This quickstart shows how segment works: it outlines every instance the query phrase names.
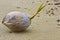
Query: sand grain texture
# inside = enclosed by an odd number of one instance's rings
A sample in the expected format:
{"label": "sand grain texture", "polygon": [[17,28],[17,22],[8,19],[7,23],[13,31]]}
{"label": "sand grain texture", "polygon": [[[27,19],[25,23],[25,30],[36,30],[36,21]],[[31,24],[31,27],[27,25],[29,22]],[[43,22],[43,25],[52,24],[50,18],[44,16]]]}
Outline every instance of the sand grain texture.
{"label": "sand grain texture", "polygon": [[[59,29],[60,26],[56,25],[59,24],[59,23],[55,20],[60,19],[60,11],[59,13],[60,9],[59,11],[60,8],[56,6],[58,6],[59,5],[54,6],[56,5],[49,5],[44,8],[40,13],[40,14],[35,17],[32,21],[30,26],[26,31],[18,33],[9,33],[10,30],[4,25],[1,23],[3,18],[8,12],[12,11],[16,11],[27,12],[25,13],[29,16],[32,16],[33,15],[37,8],[41,3],[45,1],[46,0],[41,1],[43,0],[0,0],[0,40],[60,40],[60,27]],[[58,8],[58,10],[54,10],[54,14],[56,15],[53,15],[49,16],[49,12],[47,15],[46,12],[51,8],[53,8],[56,7]],[[54,3],[56,3],[54,1],[50,0],[48,1]],[[60,2],[60,1],[59,0],[59,2]],[[40,17],[37,17],[38,16]]]}

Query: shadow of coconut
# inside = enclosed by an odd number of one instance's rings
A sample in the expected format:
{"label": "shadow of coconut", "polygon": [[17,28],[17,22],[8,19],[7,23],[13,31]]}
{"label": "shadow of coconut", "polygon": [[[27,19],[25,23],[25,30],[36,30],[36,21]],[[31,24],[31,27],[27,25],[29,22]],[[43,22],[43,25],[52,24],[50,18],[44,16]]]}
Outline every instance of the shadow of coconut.
{"label": "shadow of coconut", "polygon": [[16,32],[9,31],[9,33],[19,33],[17,34],[21,33],[23,34],[26,33],[31,33],[33,31],[29,29],[25,30]]}

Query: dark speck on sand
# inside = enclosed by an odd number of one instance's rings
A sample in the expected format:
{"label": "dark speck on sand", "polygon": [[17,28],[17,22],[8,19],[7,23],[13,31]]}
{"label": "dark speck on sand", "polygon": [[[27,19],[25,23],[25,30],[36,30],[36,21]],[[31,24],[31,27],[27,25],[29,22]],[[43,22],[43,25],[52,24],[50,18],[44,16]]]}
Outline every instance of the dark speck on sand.
{"label": "dark speck on sand", "polygon": [[15,7],[19,9],[20,8],[22,7]]}
{"label": "dark speck on sand", "polygon": [[60,22],[60,19],[58,19],[57,22]]}

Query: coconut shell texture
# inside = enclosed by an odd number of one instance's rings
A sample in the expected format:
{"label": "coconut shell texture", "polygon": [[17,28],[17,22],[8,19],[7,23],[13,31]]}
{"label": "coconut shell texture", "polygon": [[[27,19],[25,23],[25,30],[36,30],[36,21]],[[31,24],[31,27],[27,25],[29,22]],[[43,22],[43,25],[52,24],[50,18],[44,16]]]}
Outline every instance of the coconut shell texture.
{"label": "coconut shell texture", "polygon": [[15,32],[22,31],[26,30],[29,26],[31,23],[31,21],[29,17],[23,13],[22,12],[14,11],[9,13],[3,18],[3,19],[2,23],[7,26],[10,30]]}

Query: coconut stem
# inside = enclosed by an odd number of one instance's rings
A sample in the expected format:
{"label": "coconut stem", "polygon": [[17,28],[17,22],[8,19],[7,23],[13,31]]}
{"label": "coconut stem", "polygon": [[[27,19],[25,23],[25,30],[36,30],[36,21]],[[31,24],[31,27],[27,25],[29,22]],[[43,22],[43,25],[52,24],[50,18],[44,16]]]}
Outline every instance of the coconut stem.
{"label": "coconut stem", "polygon": [[36,13],[31,17],[29,18],[32,19],[43,9],[46,5],[43,6],[43,2],[39,7]]}

